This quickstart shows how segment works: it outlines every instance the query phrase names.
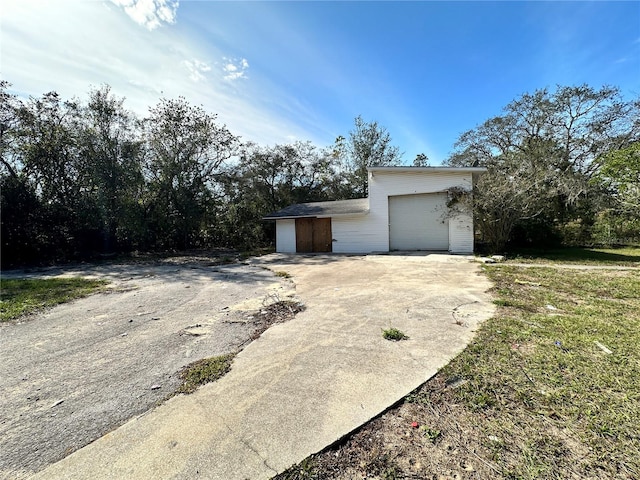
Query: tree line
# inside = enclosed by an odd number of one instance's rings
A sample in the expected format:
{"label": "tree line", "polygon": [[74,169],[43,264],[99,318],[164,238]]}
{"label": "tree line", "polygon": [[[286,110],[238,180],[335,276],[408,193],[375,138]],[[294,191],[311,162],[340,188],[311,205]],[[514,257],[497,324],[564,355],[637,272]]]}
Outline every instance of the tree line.
{"label": "tree line", "polygon": [[107,85],[90,91],[87,100],[63,99],[55,91],[25,101],[9,93],[10,84],[3,80],[0,84],[0,189],[2,220],[2,266],[86,258],[98,253],[145,251],[164,251],[220,247],[247,249],[272,243],[274,226],[261,220],[262,216],[293,203],[352,198],[366,195],[366,167],[370,165],[398,165],[402,159],[385,128],[357,117],[353,131],[329,147],[321,148],[309,142],[264,146],[242,141],[212,114],[182,98],[160,100],[143,119],[125,109],[123,98],[118,98]]}
{"label": "tree line", "polygon": [[483,241],[494,250],[503,250],[509,242],[523,245],[584,244],[640,243],[640,98],[629,101],[623,99],[618,88],[611,87],[595,88],[583,86],[559,86],[553,91],[543,89],[521,96],[504,107],[503,113],[462,134],[459,138],[447,163],[454,166],[485,166],[488,174],[481,175],[474,188],[474,206],[475,220]]}
{"label": "tree line", "polygon": [[[268,245],[273,239],[273,225],[260,219],[266,214],[294,203],[365,197],[367,193],[367,166],[402,165],[402,154],[384,127],[356,116],[353,129],[325,148],[306,142],[265,146],[243,141],[204,108],[190,104],[185,98],[161,99],[143,119],[131,113],[107,85],[91,90],[86,100],[64,99],[54,92],[23,100],[10,93],[10,84],[0,80],[0,179],[2,266],[86,258],[99,253],[178,250],[221,247],[245,249]],[[640,101],[624,101],[617,89],[582,86],[542,90],[523,95],[508,105],[500,115],[461,135],[447,164],[455,166],[485,166],[489,170],[476,181],[473,207],[480,240],[497,252],[513,241],[532,244],[608,242],[639,237],[640,173]],[[428,158],[421,153],[412,161],[415,166],[428,166]]]}

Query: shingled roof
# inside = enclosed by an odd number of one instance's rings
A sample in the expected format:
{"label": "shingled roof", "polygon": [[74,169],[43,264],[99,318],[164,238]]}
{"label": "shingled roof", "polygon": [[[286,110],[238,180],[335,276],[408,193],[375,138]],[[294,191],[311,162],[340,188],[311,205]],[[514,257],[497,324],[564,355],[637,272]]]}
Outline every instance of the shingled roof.
{"label": "shingled roof", "polygon": [[330,217],[352,215],[363,215],[369,213],[369,203],[368,198],[357,199],[332,201],[320,202],[304,203],[292,205],[278,211],[266,215],[262,220],[272,220],[311,217]]}

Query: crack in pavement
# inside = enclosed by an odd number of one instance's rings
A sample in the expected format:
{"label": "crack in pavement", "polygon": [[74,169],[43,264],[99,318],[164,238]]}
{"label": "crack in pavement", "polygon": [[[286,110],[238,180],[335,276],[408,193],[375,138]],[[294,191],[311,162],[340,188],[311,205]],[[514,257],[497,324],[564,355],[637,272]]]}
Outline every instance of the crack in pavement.
{"label": "crack in pavement", "polygon": [[229,432],[233,438],[243,445],[248,449],[257,457],[261,460],[263,465],[268,469],[273,472],[277,475],[279,472],[278,470],[268,464],[267,459],[254,447],[245,439],[236,433],[226,422],[224,418],[219,415],[216,415],[222,422],[225,427]]}

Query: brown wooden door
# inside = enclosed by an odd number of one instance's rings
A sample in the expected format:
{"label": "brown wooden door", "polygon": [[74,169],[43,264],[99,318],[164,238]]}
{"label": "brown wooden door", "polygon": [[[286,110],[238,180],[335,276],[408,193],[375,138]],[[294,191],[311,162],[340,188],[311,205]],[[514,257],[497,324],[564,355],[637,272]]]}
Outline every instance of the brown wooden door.
{"label": "brown wooden door", "polygon": [[296,240],[296,252],[301,253],[308,253],[313,252],[313,218],[299,218],[295,220]]}
{"label": "brown wooden door", "polygon": [[296,252],[301,253],[332,252],[332,243],[331,218],[300,218],[296,220]]}
{"label": "brown wooden door", "polygon": [[331,220],[330,218],[316,218],[313,223],[313,252],[332,252],[332,243]]}

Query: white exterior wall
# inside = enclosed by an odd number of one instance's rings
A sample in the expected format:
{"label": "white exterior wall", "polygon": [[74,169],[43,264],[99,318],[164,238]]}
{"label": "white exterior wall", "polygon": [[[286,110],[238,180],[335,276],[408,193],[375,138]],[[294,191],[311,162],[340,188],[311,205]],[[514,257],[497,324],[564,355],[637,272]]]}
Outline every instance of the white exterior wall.
{"label": "white exterior wall", "polygon": [[282,220],[276,220],[276,251],[280,253],[296,253],[296,242],[295,219],[284,219]]}
{"label": "white exterior wall", "polygon": [[[364,253],[389,251],[389,225],[388,196],[443,192],[455,186],[471,190],[472,184],[472,174],[465,172],[437,172],[377,171],[369,173],[369,214],[332,218],[332,251],[338,253]],[[449,250],[453,253],[473,253],[474,234],[471,215],[459,215],[449,219]],[[284,253],[292,253],[296,252],[295,219],[276,220],[276,251]]]}
{"label": "white exterior wall", "polygon": [[332,236],[334,240],[332,246],[333,252],[340,253],[366,253],[374,251],[383,251],[383,246],[373,230],[371,228],[371,217],[376,212],[371,212],[367,215],[336,217],[332,217]]}
{"label": "white exterior wall", "polygon": [[[472,186],[472,174],[463,172],[408,172],[404,171],[394,172],[378,172],[369,172],[369,187],[370,209],[379,213],[370,226],[379,238],[384,247],[379,250],[389,251],[388,196],[403,195],[442,192],[456,186],[471,190]],[[460,244],[463,231],[456,228],[454,237],[456,245]],[[452,246],[451,225],[457,223],[450,220],[450,251]],[[470,230],[470,241],[473,246],[473,232]]]}
{"label": "white exterior wall", "polygon": [[465,214],[456,216],[449,219],[449,251],[452,253],[473,253],[474,243],[474,232],[472,215]]}
{"label": "white exterior wall", "polygon": [[[472,174],[464,172],[369,172],[369,214],[364,216],[332,218],[333,251],[339,253],[356,253],[385,252],[389,251],[389,223],[388,196],[443,192],[456,185],[470,190],[472,186]],[[449,220],[449,250],[454,253],[471,253],[473,249],[473,234],[472,217],[468,215],[460,215]]]}

